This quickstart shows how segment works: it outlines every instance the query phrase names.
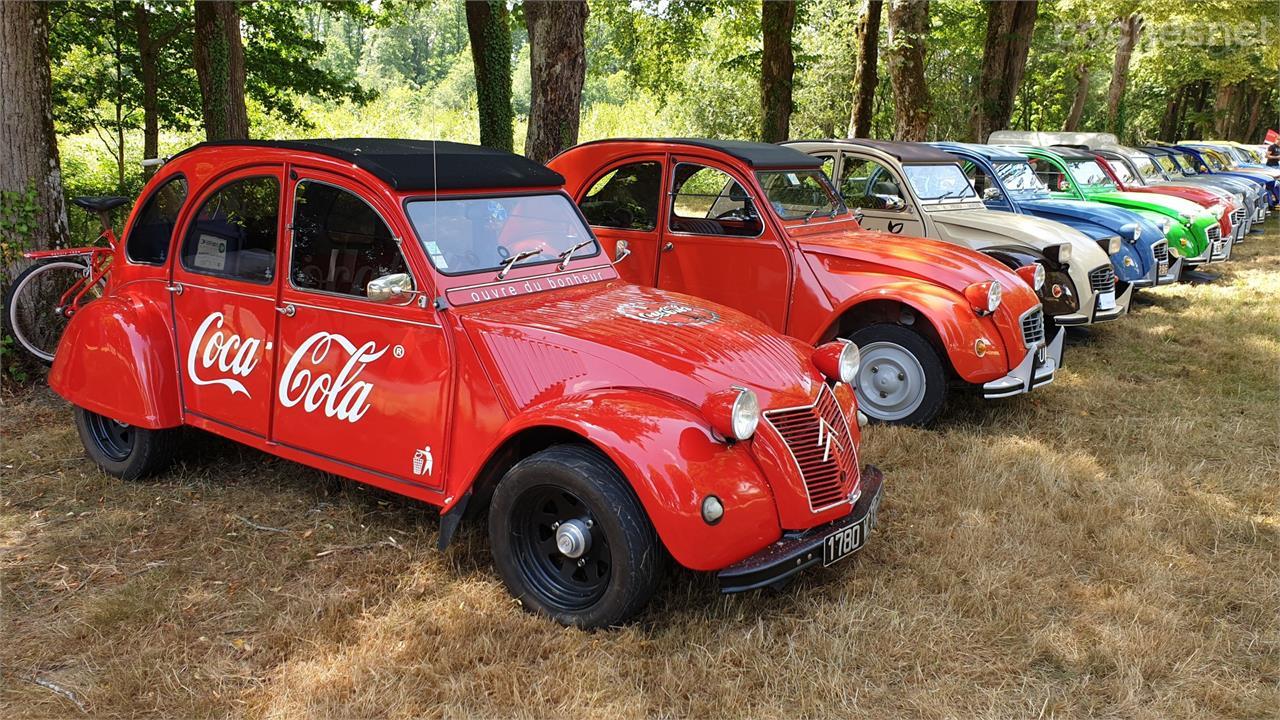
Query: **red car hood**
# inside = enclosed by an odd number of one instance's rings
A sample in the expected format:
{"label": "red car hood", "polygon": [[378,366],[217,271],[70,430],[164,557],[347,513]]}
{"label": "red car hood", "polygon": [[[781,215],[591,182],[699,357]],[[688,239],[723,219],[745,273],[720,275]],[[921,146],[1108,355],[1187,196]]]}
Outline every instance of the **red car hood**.
{"label": "red car hood", "polygon": [[810,359],[811,349],[734,310],[690,296],[614,281],[485,302],[455,308],[478,354],[488,359],[503,377],[497,384],[509,393],[515,407],[525,407],[603,387],[638,387],[677,396],[699,407],[709,394],[738,384],[756,391],[763,409],[798,406],[811,402],[821,380]]}

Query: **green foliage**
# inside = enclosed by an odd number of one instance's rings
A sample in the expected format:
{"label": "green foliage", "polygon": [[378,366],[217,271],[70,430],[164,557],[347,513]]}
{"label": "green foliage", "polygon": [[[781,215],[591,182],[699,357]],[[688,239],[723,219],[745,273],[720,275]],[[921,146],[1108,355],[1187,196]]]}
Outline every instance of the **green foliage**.
{"label": "green foliage", "polygon": [[0,190],[0,286],[7,287],[12,278],[8,277],[8,270],[21,259],[22,253],[33,246],[32,239],[39,210],[37,189],[33,180],[27,187],[21,190]]}

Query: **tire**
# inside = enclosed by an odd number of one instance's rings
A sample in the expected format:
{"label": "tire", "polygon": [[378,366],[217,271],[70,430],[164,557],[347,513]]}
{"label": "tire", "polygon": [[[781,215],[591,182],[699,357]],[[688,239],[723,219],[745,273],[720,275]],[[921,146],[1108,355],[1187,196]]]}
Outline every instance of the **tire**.
{"label": "tire", "polygon": [[[493,561],[507,588],[526,608],[548,616],[561,624],[590,629],[619,625],[644,609],[657,588],[661,565],[661,545],[646,514],[624,476],[599,450],[576,445],[557,445],[527,457],[512,467],[497,485],[489,509],[488,523]],[[558,534],[568,530],[570,522],[591,541],[564,554],[556,545]]]}
{"label": "tire", "polygon": [[944,405],[948,390],[946,366],[930,342],[912,329],[897,324],[876,324],[857,331],[849,338],[860,348],[862,360],[855,386],[859,409],[875,422],[921,426],[927,426],[935,420]]}
{"label": "tire", "polygon": [[125,480],[134,480],[156,474],[166,468],[172,460],[178,429],[150,430],[124,424],[76,406],[75,411],[75,424],[86,453],[99,467],[107,473]]}
{"label": "tire", "polygon": [[[66,260],[52,260],[30,266],[15,278],[5,297],[4,328],[26,352],[44,364],[51,364],[58,344],[69,320],[66,316],[57,311],[56,304],[64,293],[77,281],[82,279],[87,266],[83,263]],[[86,293],[85,299],[96,297],[95,291],[100,292],[99,288]]]}

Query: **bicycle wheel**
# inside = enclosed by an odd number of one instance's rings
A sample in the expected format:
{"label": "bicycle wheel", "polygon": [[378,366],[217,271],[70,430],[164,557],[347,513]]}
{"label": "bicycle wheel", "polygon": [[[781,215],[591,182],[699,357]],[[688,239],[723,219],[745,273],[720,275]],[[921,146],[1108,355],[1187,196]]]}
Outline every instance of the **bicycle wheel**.
{"label": "bicycle wheel", "polygon": [[[86,281],[87,266],[83,263],[66,260],[55,260],[33,265],[16,277],[6,297],[4,318],[6,329],[23,349],[45,364],[50,364],[69,318],[58,305],[64,294]],[[82,303],[102,296],[102,286],[101,281],[83,296]]]}

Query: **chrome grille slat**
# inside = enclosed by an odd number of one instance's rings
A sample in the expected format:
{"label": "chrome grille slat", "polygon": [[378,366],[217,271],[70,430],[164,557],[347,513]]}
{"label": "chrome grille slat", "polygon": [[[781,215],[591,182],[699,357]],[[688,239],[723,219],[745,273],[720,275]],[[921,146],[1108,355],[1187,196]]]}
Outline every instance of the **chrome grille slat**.
{"label": "chrome grille slat", "polygon": [[1044,342],[1045,338],[1044,316],[1042,308],[1034,308],[1023,316],[1021,322],[1024,343],[1026,347],[1034,347]]}
{"label": "chrome grille slat", "polygon": [[1115,273],[1110,265],[1097,268],[1089,272],[1089,279],[1091,287],[1095,292],[1106,292],[1114,289],[1115,283]]}
{"label": "chrome grille slat", "polygon": [[[804,482],[811,509],[816,512],[845,501],[854,488],[858,478],[858,460],[849,426],[830,388],[823,384],[813,405],[807,407],[773,410],[764,413],[764,419],[782,439],[787,446]],[[827,442],[819,443],[828,431],[832,434],[828,452]]]}

